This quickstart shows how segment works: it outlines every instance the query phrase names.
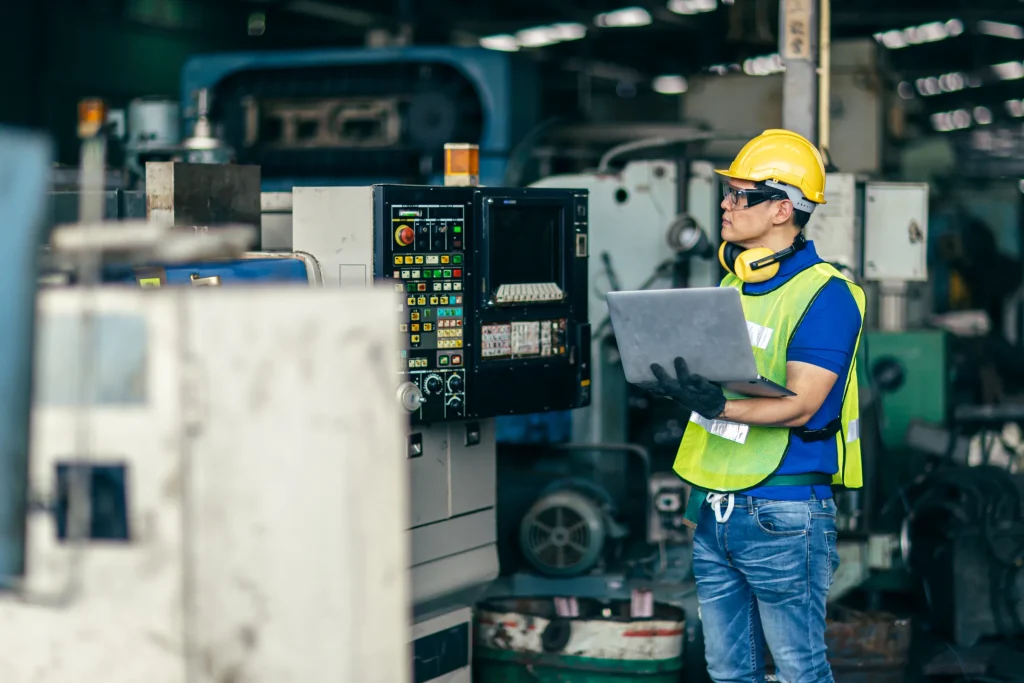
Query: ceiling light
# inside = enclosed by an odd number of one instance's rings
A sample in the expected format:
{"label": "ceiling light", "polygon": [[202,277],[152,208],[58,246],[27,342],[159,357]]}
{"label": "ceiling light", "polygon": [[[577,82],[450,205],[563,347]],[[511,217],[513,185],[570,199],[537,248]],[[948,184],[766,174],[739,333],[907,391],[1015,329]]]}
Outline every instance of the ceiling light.
{"label": "ceiling light", "polygon": [[558,23],[551,26],[554,35],[557,35],[560,41],[569,41],[581,39],[586,36],[586,25],[579,23]]}
{"label": "ceiling light", "polygon": [[669,0],[667,7],[673,13],[684,15],[691,15],[706,12],[715,11],[717,8],[717,0]]}
{"label": "ceiling light", "polygon": [[980,33],[992,36],[1018,40],[1024,39],[1024,28],[1017,25],[1007,23],[988,21],[978,21],[976,27]]}
{"label": "ceiling light", "polygon": [[516,37],[508,34],[501,34],[481,38],[479,42],[480,46],[487,49],[510,52],[518,51],[521,48],[517,42]]}
{"label": "ceiling light", "polygon": [[1007,113],[1011,116],[1017,118],[1024,117],[1024,104],[1021,100],[1013,99],[1014,100],[1009,100],[1004,103]]}
{"label": "ceiling light", "polygon": [[681,94],[686,92],[688,88],[688,83],[684,76],[678,75],[663,75],[652,80],[652,89],[660,94],[673,95]]}
{"label": "ceiling light", "polygon": [[1014,80],[1024,78],[1024,64],[1017,61],[1012,61],[1003,63],[992,65],[992,69],[1001,80]]}
{"label": "ceiling light", "polygon": [[752,75],[768,75],[785,71],[785,67],[779,54],[775,53],[770,55],[761,56],[745,60],[743,67],[744,74]]}
{"label": "ceiling light", "polygon": [[936,131],[943,132],[947,132],[969,128],[972,121],[971,114],[965,109],[959,109],[954,111],[937,113],[931,115],[930,119],[933,127]]}
{"label": "ceiling light", "polygon": [[918,26],[914,26],[899,30],[891,30],[874,34],[874,39],[889,49],[898,49],[913,45],[935,42],[960,35],[963,31],[963,23],[956,18],[945,22],[932,22]]}
{"label": "ceiling light", "polygon": [[596,15],[594,21],[595,25],[601,27],[636,27],[648,25],[652,23],[652,17],[648,11],[640,7],[629,7],[622,9]]}
{"label": "ceiling light", "polygon": [[901,98],[906,99],[912,99],[914,90],[913,86],[908,82],[904,81],[899,84],[898,89],[898,93]]}
{"label": "ceiling light", "polygon": [[981,125],[987,125],[991,123],[993,119],[992,112],[987,107],[981,106],[976,106],[973,111],[974,120]]}

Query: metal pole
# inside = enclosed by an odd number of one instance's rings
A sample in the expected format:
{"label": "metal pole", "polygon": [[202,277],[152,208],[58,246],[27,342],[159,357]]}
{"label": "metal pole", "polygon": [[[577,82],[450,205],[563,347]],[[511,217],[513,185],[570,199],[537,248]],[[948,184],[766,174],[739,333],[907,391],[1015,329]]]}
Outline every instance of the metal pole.
{"label": "metal pole", "polygon": [[780,54],[785,65],[783,97],[783,127],[801,134],[817,145],[819,135],[819,84],[818,73],[819,51],[819,21],[820,13],[819,0],[780,0]]}

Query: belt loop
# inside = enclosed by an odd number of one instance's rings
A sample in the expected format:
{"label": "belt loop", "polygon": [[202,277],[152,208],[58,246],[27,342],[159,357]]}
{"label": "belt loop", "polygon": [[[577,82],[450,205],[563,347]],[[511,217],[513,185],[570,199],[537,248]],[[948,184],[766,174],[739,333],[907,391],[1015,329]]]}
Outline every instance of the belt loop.
{"label": "belt loop", "polygon": [[753,496],[746,496],[748,510],[748,514],[752,516],[755,512],[755,508]]}

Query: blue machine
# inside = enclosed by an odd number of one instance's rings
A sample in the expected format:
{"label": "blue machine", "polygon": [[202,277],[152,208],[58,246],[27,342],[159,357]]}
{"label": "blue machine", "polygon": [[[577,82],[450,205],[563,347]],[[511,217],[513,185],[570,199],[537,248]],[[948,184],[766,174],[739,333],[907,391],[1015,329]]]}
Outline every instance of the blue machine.
{"label": "blue machine", "polygon": [[103,279],[106,284],[132,284],[144,286],[215,285],[279,284],[290,283],[316,285],[322,282],[316,262],[308,255],[292,253],[250,253],[238,259],[197,263],[135,268],[111,266],[104,269]]}
{"label": "blue machine", "polygon": [[4,267],[0,269],[0,286],[5,294],[0,309],[0,329],[5,330],[0,348],[0,404],[4,407],[0,417],[0,542],[0,589],[9,587],[12,579],[24,574],[25,529],[33,358],[37,249],[44,240],[44,221],[52,151],[51,141],[43,136],[0,128],[0,222],[5,228]]}
{"label": "blue machine", "polygon": [[[538,123],[541,94],[533,64],[520,56],[477,48],[415,47],[379,49],[326,49],[302,51],[232,53],[198,56],[186,63],[182,77],[182,101],[191,103],[204,88],[213,96],[212,122],[225,142],[232,147],[239,163],[261,165],[264,191],[286,191],[297,185],[370,185],[376,183],[443,184],[443,146],[447,141],[479,144],[481,184],[501,185],[513,147]],[[190,132],[197,118],[194,111],[185,120],[185,130]]]}

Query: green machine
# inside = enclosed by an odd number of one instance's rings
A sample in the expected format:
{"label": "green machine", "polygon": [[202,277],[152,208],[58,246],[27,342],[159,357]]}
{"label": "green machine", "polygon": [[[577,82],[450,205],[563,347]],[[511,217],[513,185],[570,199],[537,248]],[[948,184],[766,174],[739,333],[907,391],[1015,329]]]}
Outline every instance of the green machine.
{"label": "green machine", "polygon": [[868,331],[861,342],[859,358],[859,381],[862,388],[871,387],[876,389],[881,410],[880,428],[882,443],[889,452],[903,450],[908,427],[913,420],[920,420],[935,424],[946,424],[949,413],[951,387],[948,333],[940,330],[916,330],[900,332]]}

